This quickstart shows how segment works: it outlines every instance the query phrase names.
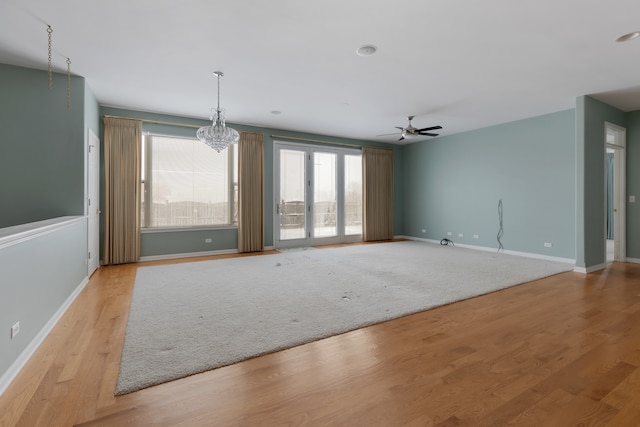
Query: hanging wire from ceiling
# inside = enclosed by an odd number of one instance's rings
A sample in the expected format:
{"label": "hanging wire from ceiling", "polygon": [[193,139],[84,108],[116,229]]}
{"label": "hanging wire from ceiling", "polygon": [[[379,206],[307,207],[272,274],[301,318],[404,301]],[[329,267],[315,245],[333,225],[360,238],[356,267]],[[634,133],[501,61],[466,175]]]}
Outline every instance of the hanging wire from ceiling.
{"label": "hanging wire from ceiling", "polygon": [[[51,90],[53,89],[53,82],[52,59],[52,39],[53,29],[51,25],[47,25],[48,45],[47,67],[48,83],[48,89]],[[71,107],[71,61],[69,57],[65,57],[67,66],[67,85],[66,102],[67,110],[70,111]]]}
{"label": "hanging wire from ceiling", "polygon": [[501,239],[503,235],[503,206],[502,199],[499,199],[498,206],[499,232],[498,230],[497,239],[499,245],[497,253],[501,251],[499,250],[504,250],[503,243],[502,245]]}
{"label": "hanging wire from ceiling", "polygon": [[71,62],[70,58],[66,57],[67,69],[67,110],[70,111],[71,107],[71,71],[70,73]]}
{"label": "hanging wire from ceiling", "polygon": [[52,90],[53,86],[52,65],[52,36],[53,30],[51,26],[52,25],[48,25],[47,31],[48,35],[48,90]]}

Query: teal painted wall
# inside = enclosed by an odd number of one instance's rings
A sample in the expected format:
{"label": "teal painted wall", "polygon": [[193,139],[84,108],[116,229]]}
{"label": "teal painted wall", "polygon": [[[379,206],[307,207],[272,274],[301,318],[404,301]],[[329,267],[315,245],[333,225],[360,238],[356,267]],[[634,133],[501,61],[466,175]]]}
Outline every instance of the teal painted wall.
{"label": "teal painted wall", "polygon": [[[163,232],[148,232],[142,234],[141,243],[141,250],[142,256],[157,256],[166,255],[167,253],[182,254],[198,252],[230,250],[237,249],[238,245],[237,240],[237,228],[222,228],[224,229],[195,230]],[[211,238],[212,243],[205,243],[206,238]]]}
{"label": "teal painted wall", "polygon": [[[505,249],[515,251],[573,259],[575,255],[575,112],[569,110],[416,143],[404,147],[404,192],[405,235],[436,240],[446,237],[448,231],[453,232],[453,242],[498,249],[497,236],[499,226],[497,203],[502,198],[504,234],[502,240]],[[552,242],[553,248],[544,248],[544,242]]]}
{"label": "teal painted wall", "polygon": [[[300,138],[305,138],[346,144],[365,145],[392,148],[394,152],[394,231],[397,236],[404,233],[403,222],[404,190],[403,155],[401,146],[354,140],[250,126],[229,123],[237,130],[264,134],[264,184],[265,210],[264,215],[265,237],[265,246],[273,246],[273,216],[274,212],[273,195],[273,153],[274,139],[270,136],[274,134]],[[199,230],[160,232],[144,232],[141,238],[141,257],[210,251],[237,249],[237,229],[226,228],[217,230]],[[100,115],[111,115],[202,126],[211,123],[208,121],[107,107],[101,107]],[[143,123],[143,130],[166,135],[195,136],[196,128],[148,123]],[[211,238],[213,243],[205,244],[205,238]]]}
{"label": "teal painted wall", "polygon": [[0,64],[0,205],[0,228],[51,218],[70,215],[82,215],[84,211],[84,161],[85,79],[75,76],[71,78],[71,110],[67,112],[67,76],[54,73],[52,91],[47,90],[47,72],[32,69]]}
{"label": "teal painted wall", "polygon": [[626,229],[627,233],[626,238],[626,254],[628,258],[640,259],[640,168],[636,165],[640,165],[640,110],[627,114],[627,138],[626,159],[627,165],[626,169],[627,175],[627,195],[636,195],[636,203],[629,203],[627,196],[626,215],[627,220]]}
{"label": "teal painted wall", "polygon": [[587,268],[603,265],[606,261],[605,233],[604,229],[605,213],[604,209],[605,197],[604,170],[605,136],[605,121],[623,127],[627,128],[627,114],[611,106],[587,96],[583,96],[576,99],[576,174],[577,178],[576,187],[576,266]]}
{"label": "teal painted wall", "polygon": [[[0,335],[0,378],[3,375],[80,284],[87,275],[86,257],[87,253],[87,223],[85,217],[66,227],[7,247],[0,247],[0,325],[3,331]],[[20,324],[20,334],[13,339],[10,338],[9,329],[18,320]]]}
{"label": "teal painted wall", "polygon": [[[98,133],[98,102],[83,78],[71,76],[71,109],[67,111],[67,76],[53,73],[53,90],[48,89],[47,73],[43,71],[0,64],[0,228],[65,216],[84,215],[86,126]],[[84,217],[69,226],[27,241],[0,247],[0,327],[6,332],[16,321],[20,321],[21,331],[16,338],[10,339],[8,332],[0,335],[0,376],[4,373],[87,276],[87,223]]]}

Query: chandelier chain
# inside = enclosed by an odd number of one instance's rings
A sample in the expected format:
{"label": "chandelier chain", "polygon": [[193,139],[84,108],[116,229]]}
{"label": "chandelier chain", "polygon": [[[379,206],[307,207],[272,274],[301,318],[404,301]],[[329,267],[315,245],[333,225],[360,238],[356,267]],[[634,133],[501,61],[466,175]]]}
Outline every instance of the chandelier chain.
{"label": "chandelier chain", "polygon": [[71,77],[70,70],[71,62],[70,58],[66,58],[67,68],[67,110],[69,111],[71,107],[71,88],[70,90],[71,84]]}
{"label": "chandelier chain", "polygon": [[52,34],[53,30],[51,26],[49,24],[47,29],[48,37],[48,89],[51,90],[53,86],[52,67]]}
{"label": "chandelier chain", "polygon": [[217,109],[220,110],[220,78],[222,74],[221,72],[218,72],[217,77],[217,84],[218,88],[217,95]]}

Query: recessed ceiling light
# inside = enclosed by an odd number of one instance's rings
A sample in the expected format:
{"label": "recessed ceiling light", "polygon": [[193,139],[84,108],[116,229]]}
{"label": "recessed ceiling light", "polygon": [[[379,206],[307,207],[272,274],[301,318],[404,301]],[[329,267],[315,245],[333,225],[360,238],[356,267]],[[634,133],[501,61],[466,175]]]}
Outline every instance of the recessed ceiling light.
{"label": "recessed ceiling light", "polygon": [[624,42],[632,40],[637,38],[640,37],[640,31],[635,31],[623,35],[614,40],[617,42]]}
{"label": "recessed ceiling light", "polygon": [[377,50],[376,46],[370,45],[365,45],[357,49],[356,53],[360,56],[370,56],[374,54]]}
{"label": "recessed ceiling light", "polygon": [[278,110],[275,110],[271,111],[271,114],[275,115],[279,115],[283,113],[282,112]]}

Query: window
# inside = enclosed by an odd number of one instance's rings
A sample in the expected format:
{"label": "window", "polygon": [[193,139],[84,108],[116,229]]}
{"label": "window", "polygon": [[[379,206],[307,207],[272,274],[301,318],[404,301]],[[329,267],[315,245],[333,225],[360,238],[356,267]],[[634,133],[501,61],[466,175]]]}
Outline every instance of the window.
{"label": "window", "polygon": [[362,199],[362,155],[344,155],[344,184],[345,204],[344,208],[345,212],[345,235],[358,235],[362,234],[362,214],[363,210]]}
{"label": "window", "polygon": [[237,154],[234,145],[219,153],[194,138],[174,137],[148,134],[143,137],[142,150],[142,181],[141,226],[146,229],[161,228],[221,226],[237,224]]}

